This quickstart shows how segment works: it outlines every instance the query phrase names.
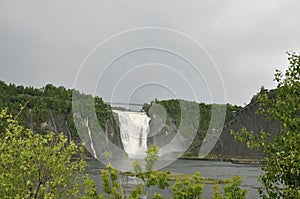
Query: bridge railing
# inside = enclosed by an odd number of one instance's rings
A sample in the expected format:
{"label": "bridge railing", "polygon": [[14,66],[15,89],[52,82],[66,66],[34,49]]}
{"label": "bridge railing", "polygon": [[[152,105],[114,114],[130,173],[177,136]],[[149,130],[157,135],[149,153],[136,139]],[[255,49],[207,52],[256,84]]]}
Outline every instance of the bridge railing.
{"label": "bridge railing", "polygon": [[144,104],[130,103],[116,102],[105,102],[106,104],[115,105],[121,105],[136,106],[143,106]]}
{"label": "bridge railing", "polygon": [[142,111],[142,108],[144,104],[132,103],[115,102],[105,102],[105,103],[110,105],[113,108],[111,109],[116,109],[117,111],[118,107],[120,110],[120,108],[130,111]]}

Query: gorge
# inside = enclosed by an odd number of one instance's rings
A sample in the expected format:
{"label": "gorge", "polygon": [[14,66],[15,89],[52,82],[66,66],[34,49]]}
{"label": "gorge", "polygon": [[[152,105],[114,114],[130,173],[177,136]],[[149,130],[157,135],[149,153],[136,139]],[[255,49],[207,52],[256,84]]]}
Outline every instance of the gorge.
{"label": "gorge", "polygon": [[[96,143],[103,142],[104,145],[110,142],[125,153],[131,158],[138,155],[142,156],[147,147],[155,144],[161,149],[174,139],[180,126],[182,117],[179,100],[177,99],[161,100],[155,100],[155,104],[161,106],[165,113],[156,112],[155,120],[150,110],[154,104],[145,104],[141,108],[146,112],[134,112],[128,113],[112,109],[110,105],[105,103],[100,97],[82,94],[80,98],[91,102],[96,113],[96,118],[92,120],[91,115],[92,107],[86,107],[80,101],[72,106],[72,100],[76,92],[72,89],[67,89],[63,87],[56,87],[50,84],[38,89],[31,87],[18,86],[0,81],[0,109],[7,108],[9,113],[14,115],[18,115],[18,120],[21,124],[37,133],[61,132],[70,139],[80,142],[78,131],[74,123],[74,106],[81,113],[76,116],[82,120],[82,129],[86,134],[86,139],[92,157],[100,157],[101,153],[96,152],[98,147]],[[238,130],[245,126],[250,129],[258,131],[262,128],[274,134],[279,127],[278,124],[269,123],[260,116],[255,114],[257,107],[254,101],[242,109],[241,107],[228,104],[215,106],[221,108],[226,106],[226,112],[225,125],[222,131],[220,138],[212,152],[215,156],[228,157],[241,157],[254,158],[261,157],[261,151],[247,149],[246,144],[237,142],[230,133],[231,129]],[[200,116],[197,120],[199,123],[199,127],[191,145],[185,154],[189,156],[197,156],[203,140],[209,127],[211,116],[212,104],[197,103],[199,106]],[[98,134],[95,128],[95,123],[99,124],[105,134],[107,140],[94,137]],[[193,131],[197,128],[187,122],[182,129],[187,129],[186,132]],[[191,115],[188,109],[185,119]],[[128,136],[128,132],[134,132],[132,136]],[[173,151],[173,149],[168,148],[165,152]],[[20,105],[23,106],[20,112]],[[90,142],[94,142],[92,147]]]}

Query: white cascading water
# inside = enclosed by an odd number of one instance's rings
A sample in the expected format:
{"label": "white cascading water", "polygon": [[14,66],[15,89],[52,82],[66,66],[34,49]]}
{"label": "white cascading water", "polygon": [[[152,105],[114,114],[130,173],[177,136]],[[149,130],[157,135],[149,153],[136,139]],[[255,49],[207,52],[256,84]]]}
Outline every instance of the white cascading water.
{"label": "white cascading water", "polygon": [[114,112],[118,115],[120,131],[122,144],[123,144],[124,150],[128,155],[129,158],[136,158],[140,159],[145,157],[147,148],[147,138],[149,130],[149,124],[150,118],[143,112],[136,112],[122,111],[114,110]]}
{"label": "white cascading water", "polygon": [[88,134],[90,139],[90,144],[93,154],[94,158],[98,159],[97,158],[97,156],[93,143],[93,141],[90,128],[89,127],[89,123],[88,116],[85,120],[85,124],[88,130]]}

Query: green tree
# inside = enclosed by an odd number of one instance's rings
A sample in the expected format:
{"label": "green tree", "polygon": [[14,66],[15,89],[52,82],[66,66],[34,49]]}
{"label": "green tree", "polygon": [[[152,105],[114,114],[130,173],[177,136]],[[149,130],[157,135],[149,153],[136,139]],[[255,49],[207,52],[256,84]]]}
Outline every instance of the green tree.
{"label": "green tree", "polygon": [[82,172],[84,168],[85,163],[82,159],[71,160],[72,157],[80,152],[83,148],[76,146],[72,141],[69,145],[66,138],[61,134],[59,135],[52,133],[44,135],[34,133],[30,130],[23,127],[12,117],[14,116],[8,114],[6,110],[2,110],[0,114],[0,194],[1,198],[62,198],[79,197],[81,188],[80,184]]}
{"label": "green tree", "polygon": [[[153,144],[147,151],[147,155],[145,159],[146,164],[144,172],[140,162],[136,161],[133,164],[134,173],[126,172],[119,172],[109,164],[106,167],[106,169],[101,170],[102,194],[99,196],[97,192],[93,188],[88,190],[90,193],[95,194],[94,196],[102,198],[120,198],[138,199],[148,194],[149,188],[154,187],[158,188],[161,190],[169,188],[172,181],[172,194],[170,198],[177,199],[198,199],[202,198],[203,188],[205,185],[202,180],[199,171],[193,175],[185,174],[172,174],[167,171],[157,171],[153,170],[153,166],[158,159],[158,155],[159,149]],[[242,199],[246,198],[247,190],[242,190],[240,187],[242,180],[240,176],[233,176],[232,180],[228,179],[221,183],[225,183],[224,190],[224,195],[221,195],[219,191],[219,184],[215,184],[213,187],[214,191],[213,199]],[[130,188],[128,196],[126,196],[126,188],[124,188],[124,184],[119,182],[118,180],[120,176],[132,176],[143,181]],[[164,197],[157,193],[153,193],[153,199],[163,199]]]}
{"label": "green tree", "polygon": [[246,193],[247,195],[248,190],[243,190],[240,188],[242,180],[243,179],[239,176],[234,176],[233,175],[232,180],[226,180],[226,184],[223,189],[224,191],[224,196],[221,195],[219,191],[219,184],[214,184],[212,188],[213,188],[214,192],[213,199],[242,199],[246,198]]}
{"label": "green tree", "polygon": [[255,147],[261,148],[265,154],[266,164],[263,168],[265,172],[261,178],[262,182],[262,188],[260,191],[261,196],[265,198],[300,198],[300,55],[293,52],[288,53],[289,67],[284,73],[276,69],[275,80],[277,83],[277,87],[275,90],[268,92],[262,92],[256,97],[260,105],[258,113],[265,115],[269,120],[281,122],[281,130],[278,136],[274,137],[270,137],[268,133],[263,131],[260,134],[256,135],[244,129],[240,132],[232,132],[239,141],[247,142],[247,145],[252,148]]}
{"label": "green tree", "polygon": [[201,183],[200,173],[198,172],[192,176],[192,178],[186,176],[184,179],[177,179],[172,187],[173,193],[173,197],[171,198],[178,199],[188,199],[192,198],[195,199],[199,199],[203,197],[201,197],[204,185],[204,184]]}

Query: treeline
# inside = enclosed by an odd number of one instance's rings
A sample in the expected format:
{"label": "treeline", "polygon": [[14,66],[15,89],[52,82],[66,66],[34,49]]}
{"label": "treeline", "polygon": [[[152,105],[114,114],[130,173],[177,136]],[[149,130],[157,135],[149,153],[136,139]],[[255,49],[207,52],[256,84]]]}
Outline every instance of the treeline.
{"label": "treeline", "polygon": [[[166,125],[164,125],[161,129],[160,133],[156,132],[156,140],[167,139],[172,140],[180,126],[183,131],[182,133],[188,136],[187,134],[197,132],[194,138],[193,143],[190,147],[186,155],[193,156],[197,156],[203,140],[207,134],[208,130],[220,131],[223,125],[227,123],[233,119],[234,115],[243,108],[240,106],[228,104],[210,104],[191,102],[186,101],[177,99],[173,99],[169,100],[157,100],[153,101],[149,104],[144,104],[143,109],[148,115],[150,118],[157,117],[152,114],[161,115],[162,110],[151,111],[151,107],[160,106],[165,110],[167,116],[165,121]],[[182,122],[182,117],[189,117],[190,120],[195,120],[190,123]],[[157,124],[150,124],[150,130],[156,128]],[[195,109],[199,109],[199,114],[195,114]],[[168,136],[164,135],[164,132],[168,132]],[[197,118],[191,116],[193,115],[197,115]],[[171,130],[174,132],[172,136]],[[159,146],[159,143],[155,143],[155,144]],[[187,108],[187,106],[191,106]],[[154,123],[153,121],[150,122]]]}
{"label": "treeline", "polygon": [[[17,117],[17,119],[21,125],[39,133],[46,133],[50,131],[68,131],[71,135],[72,138],[77,139],[78,135],[73,119],[72,106],[72,95],[74,91],[73,89],[66,89],[64,86],[56,87],[51,84],[49,84],[39,89],[31,87],[17,86],[13,84],[8,84],[0,80],[0,110],[7,108],[9,113]],[[105,104],[101,98],[89,95],[81,94],[94,100],[95,110],[99,124],[104,129],[107,127],[106,122],[113,123],[113,117],[110,105]]]}
{"label": "treeline", "polygon": [[[210,123],[212,110],[213,109],[220,109],[220,114],[222,110],[226,110],[226,114],[225,118],[224,123],[227,123],[231,121],[236,113],[242,109],[242,107],[240,106],[228,104],[213,104],[198,103],[199,111],[199,131],[206,130],[208,129]],[[165,109],[168,115],[168,117],[172,118],[176,125],[177,127],[180,123],[181,119],[181,112],[180,101],[184,101],[183,100],[175,99],[171,99],[169,100],[156,100],[152,102],[149,104],[145,104],[143,105],[143,109],[149,116],[149,110],[154,103],[157,104],[162,105]],[[218,110],[214,111],[218,112]]]}
{"label": "treeline", "polygon": [[[71,139],[79,139],[76,127],[74,123],[74,119],[72,110],[72,101],[75,92],[75,99],[77,96],[81,100],[73,104],[78,111],[82,114],[80,118],[93,117],[92,114],[95,112],[101,128],[108,132],[109,139],[114,143],[121,147],[120,133],[118,127],[112,112],[111,106],[107,104],[99,97],[95,97],[81,93],[72,89],[66,89],[64,86],[56,87],[50,84],[38,89],[31,86],[27,87],[10,84],[0,81],[0,110],[7,108],[9,113],[15,116],[21,125],[35,132],[44,134],[51,132],[62,132]],[[183,127],[185,130],[183,133],[189,134],[190,131],[195,131],[194,123],[197,123],[196,136],[193,144],[190,150],[192,151],[200,145],[209,128],[210,122],[216,124],[216,128],[222,125],[217,117],[211,117],[212,112],[217,113],[226,110],[225,124],[233,118],[234,113],[239,111],[242,107],[228,104],[224,105],[210,104],[192,102],[191,107],[185,108],[186,116],[191,123],[185,123]],[[156,100],[149,104],[144,104],[143,110],[147,112],[150,117],[149,110],[153,104],[161,105],[165,110],[167,114],[166,126],[161,131],[175,131],[176,127],[178,129],[181,122],[181,111],[180,102],[187,102],[182,100],[172,99],[170,100]],[[195,104],[199,109],[199,118],[192,118]],[[154,118],[149,126],[153,128]],[[170,141],[175,135],[170,134],[169,137]],[[94,129],[92,125],[90,129]]]}

